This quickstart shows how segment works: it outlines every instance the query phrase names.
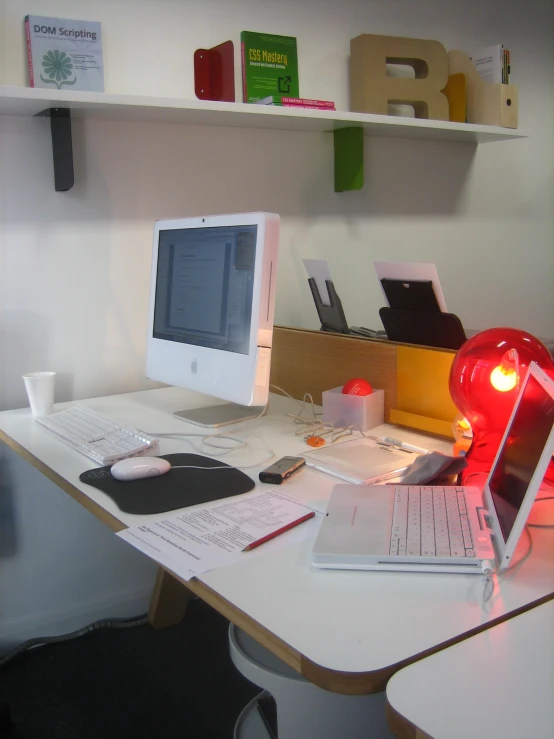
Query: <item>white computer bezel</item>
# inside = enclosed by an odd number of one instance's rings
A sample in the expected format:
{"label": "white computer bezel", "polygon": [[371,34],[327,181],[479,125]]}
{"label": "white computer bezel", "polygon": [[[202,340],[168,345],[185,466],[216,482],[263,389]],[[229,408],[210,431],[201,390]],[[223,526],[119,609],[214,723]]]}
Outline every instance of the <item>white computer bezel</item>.
{"label": "white computer bezel", "polygon": [[[275,291],[280,217],[276,214],[255,212],[251,213],[206,216],[156,221],[154,229],[146,358],[146,374],[148,378],[171,385],[182,387],[245,406],[266,404],[269,396],[269,366],[274,315]],[[242,225],[257,225],[257,237],[254,273],[253,299],[248,354],[233,353],[206,347],[177,343],[153,337],[153,328],[158,257],[159,235],[162,230],[237,226]]]}
{"label": "white computer bezel", "polygon": [[484,495],[486,507],[490,514],[489,518],[493,529],[494,541],[499,569],[504,569],[510,565],[516,548],[550,461],[554,452],[554,424],[530,482],[527,492],[507,540],[505,540],[500,525],[489,484],[502,450],[510,431],[513,420],[530,377],[534,377],[554,401],[554,382],[536,363],[531,362],[516,401],[484,488]]}

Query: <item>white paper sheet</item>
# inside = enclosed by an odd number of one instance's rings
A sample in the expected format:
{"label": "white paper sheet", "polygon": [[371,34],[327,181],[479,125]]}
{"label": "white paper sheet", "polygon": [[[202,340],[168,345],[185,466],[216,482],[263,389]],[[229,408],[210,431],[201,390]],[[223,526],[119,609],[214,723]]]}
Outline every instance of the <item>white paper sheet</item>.
{"label": "white paper sheet", "polygon": [[385,302],[388,307],[389,303],[385,294],[380,281],[385,278],[399,280],[412,280],[431,281],[438,304],[442,312],[448,312],[439,279],[437,270],[435,265],[431,263],[411,263],[375,262],[374,264],[382,291]]}
{"label": "white paper sheet", "polygon": [[304,266],[309,278],[313,278],[315,281],[318,289],[322,304],[328,306],[331,304],[325,280],[333,281],[332,279],[328,265],[326,260],[302,259]]}
{"label": "white paper sheet", "polygon": [[[303,505],[277,490],[273,489],[236,499],[227,499],[214,506],[199,507],[119,532],[118,536],[156,561],[172,570],[185,580],[213,569],[239,561],[243,557],[253,556],[257,549],[243,553],[244,547],[311,512],[311,508]],[[276,537],[259,548],[267,547],[274,541],[287,537],[289,542],[315,535],[315,530],[307,521]]]}
{"label": "white paper sheet", "polygon": [[470,57],[474,64],[479,75],[486,81],[492,83],[501,83],[504,81],[502,76],[503,60],[503,45],[492,45],[480,49],[474,52]]}

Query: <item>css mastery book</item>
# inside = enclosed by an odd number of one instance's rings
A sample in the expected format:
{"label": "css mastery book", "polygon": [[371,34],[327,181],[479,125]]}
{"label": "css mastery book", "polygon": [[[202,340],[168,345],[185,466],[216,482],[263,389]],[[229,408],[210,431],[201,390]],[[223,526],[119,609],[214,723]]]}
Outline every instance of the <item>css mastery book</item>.
{"label": "css mastery book", "polygon": [[104,91],[104,81],[101,26],[100,22],[72,20],[28,15],[25,19],[25,25],[30,81],[30,86],[39,88],[70,89],[85,91]]}
{"label": "css mastery book", "polygon": [[296,37],[281,36],[272,34],[243,31],[241,37],[242,74],[243,82],[243,102],[254,103],[270,95],[283,95],[295,98],[299,98],[299,84],[297,46]]}

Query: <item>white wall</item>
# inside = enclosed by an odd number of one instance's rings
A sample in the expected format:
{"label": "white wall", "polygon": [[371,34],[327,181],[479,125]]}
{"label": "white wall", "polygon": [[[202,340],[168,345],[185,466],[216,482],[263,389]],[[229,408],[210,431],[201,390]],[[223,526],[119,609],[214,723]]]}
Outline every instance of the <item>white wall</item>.
{"label": "white wall", "polygon": [[[211,46],[231,38],[237,46],[237,91],[239,87],[238,46],[240,30],[268,30],[298,37],[302,95],[335,100],[338,108],[348,109],[348,39],[363,32],[439,39],[447,48],[466,49],[501,41],[512,50],[512,81],[520,87],[520,126],[531,134],[526,140],[472,146],[384,139],[366,140],[366,185],[361,192],[334,194],[332,171],[333,149],[330,135],[97,121],[73,122],[76,185],[69,193],[54,193],[48,121],[15,117],[0,117],[0,409],[25,404],[21,372],[50,368],[59,372],[58,400],[149,387],[144,378],[145,323],[153,220],[162,217],[262,209],[281,213],[282,229],[276,316],[277,323],[316,328],[316,315],[301,266],[302,257],[327,258],[350,323],[379,327],[380,294],[372,266],[374,259],[435,261],[448,305],[471,329],[506,324],[554,337],[554,219],[553,122],[554,106],[554,8],[550,0],[445,2],[441,0],[233,0],[94,0],[0,0],[0,84],[26,85],[23,17],[26,13],[99,20],[103,23],[107,92],[193,98],[192,55],[198,46]],[[22,543],[5,567],[26,567],[35,553]],[[63,502],[59,503],[54,524],[62,533],[66,522]],[[91,518],[84,515],[77,525],[93,539]],[[10,488],[16,502],[22,494],[22,478]],[[25,514],[16,522],[23,532],[29,524]],[[101,585],[93,591],[102,597],[106,589]]]}

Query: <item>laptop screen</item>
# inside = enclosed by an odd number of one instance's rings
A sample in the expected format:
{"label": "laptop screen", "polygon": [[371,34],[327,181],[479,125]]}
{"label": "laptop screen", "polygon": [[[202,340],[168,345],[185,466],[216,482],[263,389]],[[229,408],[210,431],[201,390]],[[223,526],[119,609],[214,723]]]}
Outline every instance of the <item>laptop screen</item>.
{"label": "laptop screen", "polygon": [[504,540],[508,539],[530,483],[554,424],[554,400],[533,375],[529,374],[521,399],[495,466],[491,473],[488,483]]}

